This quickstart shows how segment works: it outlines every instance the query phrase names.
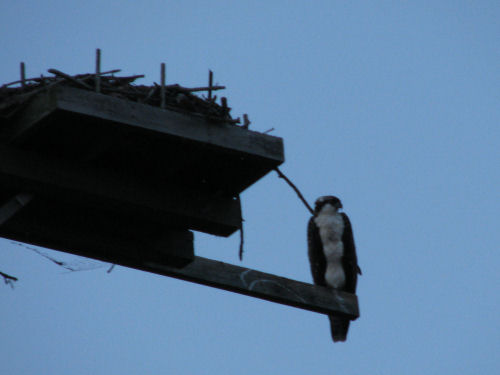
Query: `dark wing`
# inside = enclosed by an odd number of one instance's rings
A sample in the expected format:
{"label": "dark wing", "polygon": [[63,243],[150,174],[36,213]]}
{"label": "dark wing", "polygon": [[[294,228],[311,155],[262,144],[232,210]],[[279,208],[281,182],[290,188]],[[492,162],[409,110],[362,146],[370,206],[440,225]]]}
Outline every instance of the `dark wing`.
{"label": "dark wing", "polygon": [[356,290],[357,279],[357,275],[362,273],[358,266],[356,252],[351,223],[348,217],[345,213],[341,213],[342,217],[344,221],[344,232],[342,236],[342,241],[344,245],[344,254],[342,260],[343,265],[346,278],[346,283],[344,289],[346,291],[354,294]]}
{"label": "dark wing", "polygon": [[325,277],[324,279],[326,268],[326,262],[323,251],[323,246],[320,238],[319,231],[318,227],[314,221],[314,216],[309,219],[307,231],[308,249],[308,256],[309,258],[311,271],[314,283],[317,285],[326,286]]}

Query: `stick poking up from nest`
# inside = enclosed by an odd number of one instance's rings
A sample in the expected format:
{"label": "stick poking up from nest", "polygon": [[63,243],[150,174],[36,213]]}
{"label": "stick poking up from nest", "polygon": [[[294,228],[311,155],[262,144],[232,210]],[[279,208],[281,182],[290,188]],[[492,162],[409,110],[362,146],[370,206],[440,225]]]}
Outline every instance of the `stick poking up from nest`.
{"label": "stick poking up from nest", "polygon": [[279,177],[279,178],[283,178],[296,193],[300,199],[312,215],[314,215],[314,211],[305,199],[297,187],[288,179],[286,175],[284,175],[278,167],[274,168],[274,169],[277,173]]}

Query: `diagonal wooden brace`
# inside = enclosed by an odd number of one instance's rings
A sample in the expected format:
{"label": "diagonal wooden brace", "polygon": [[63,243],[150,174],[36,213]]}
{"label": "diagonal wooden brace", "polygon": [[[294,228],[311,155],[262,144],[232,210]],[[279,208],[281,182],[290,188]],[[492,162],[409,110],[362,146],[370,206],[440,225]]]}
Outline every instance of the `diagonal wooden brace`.
{"label": "diagonal wooden brace", "polygon": [[0,225],[2,225],[6,222],[22,209],[32,200],[33,196],[27,193],[20,193],[13,197],[0,207]]}

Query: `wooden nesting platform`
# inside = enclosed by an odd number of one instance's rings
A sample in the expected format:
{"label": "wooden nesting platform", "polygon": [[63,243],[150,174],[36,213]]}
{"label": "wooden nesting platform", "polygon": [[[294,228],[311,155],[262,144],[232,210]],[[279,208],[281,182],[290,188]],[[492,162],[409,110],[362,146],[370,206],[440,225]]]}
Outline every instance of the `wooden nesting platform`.
{"label": "wooden nesting platform", "polygon": [[241,227],[240,193],[285,161],[282,138],[252,131],[225,121],[214,121],[208,117],[155,107],[83,89],[60,85],[38,92],[14,116],[0,118],[0,237],[106,261],[326,314],[341,313],[352,319],[359,316],[356,296],[220,262],[195,256],[192,230],[228,237]]}
{"label": "wooden nesting platform", "polygon": [[[22,186],[26,186],[27,180],[34,179],[31,187],[43,195],[51,195],[56,190],[72,199],[73,190],[78,192],[79,198],[108,206],[110,203],[134,214],[138,211],[161,222],[227,237],[240,227],[241,219],[238,197],[241,192],[284,161],[282,139],[223,123],[208,123],[206,119],[159,108],[71,87],[57,87],[37,95],[13,120],[0,125],[0,172],[9,181],[12,174],[24,179]],[[8,181],[3,181],[2,186],[8,187]]]}
{"label": "wooden nesting platform", "polygon": [[203,116],[164,109],[86,90],[60,85],[37,93],[16,115],[0,123],[0,206],[11,201],[19,194],[29,194],[32,198],[28,204],[0,225],[0,236],[58,250],[87,252],[94,257],[104,251],[125,253],[139,247],[153,249],[169,241],[182,242],[191,237],[191,244],[185,248],[186,258],[193,258],[191,229],[221,236],[229,236],[241,227],[240,193],[284,161],[282,139],[242,128],[226,122],[211,122]]}

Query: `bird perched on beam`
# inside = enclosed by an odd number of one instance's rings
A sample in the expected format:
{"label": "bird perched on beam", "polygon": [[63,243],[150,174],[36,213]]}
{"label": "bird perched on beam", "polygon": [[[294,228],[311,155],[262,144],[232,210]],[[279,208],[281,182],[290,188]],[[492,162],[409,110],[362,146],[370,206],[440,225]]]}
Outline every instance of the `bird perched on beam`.
{"label": "bird perched on beam", "polygon": [[[313,214],[308,223],[308,253],[314,284],[354,294],[356,290],[357,276],[361,271],[358,266],[351,224],[347,214],[338,211],[343,207],[341,201],[336,196],[322,196],[316,200]],[[350,320],[342,315],[329,315],[333,342],[346,341]]]}

